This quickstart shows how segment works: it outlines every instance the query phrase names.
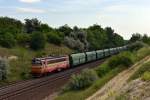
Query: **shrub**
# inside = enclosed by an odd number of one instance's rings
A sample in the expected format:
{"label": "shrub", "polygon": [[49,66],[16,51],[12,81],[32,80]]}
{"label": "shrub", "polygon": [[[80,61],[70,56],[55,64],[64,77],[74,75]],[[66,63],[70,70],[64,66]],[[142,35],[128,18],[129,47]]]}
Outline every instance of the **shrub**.
{"label": "shrub", "polygon": [[62,41],[61,40],[61,39],[58,34],[54,33],[48,33],[47,38],[48,42],[51,43],[58,45],[60,45]]}
{"label": "shrub", "polygon": [[8,68],[9,65],[7,59],[3,58],[0,58],[0,76],[1,74],[0,80],[5,80],[7,78]]}
{"label": "shrub", "polygon": [[150,81],[150,72],[148,71],[144,72],[144,74],[142,76],[142,80],[146,81]]}
{"label": "shrub", "polygon": [[110,59],[109,58],[108,65],[109,66],[112,68],[114,68],[120,66],[128,67],[132,65],[133,64],[132,55],[130,52],[126,52],[122,53],[113,57]]}
{"label": "shrub", "polygon": [[27,46],[29,44],[30,40],[31,39],[29,34],[23,33],[25,34],[18,34],[17,37],[17,43],[22,46]]}
{"label": "shrub", "polygon": [[142,76],[144,72],[149,71],[150,73],[150,62],[147,63],[143,65],[131,76],[129,80],[133,80]]}
{"label": "shrub", "polygon": [[110,67],[109,67],[107,62],[105,62],[105,63],[100,66],[101,67],[96,68],[96,71],[99,77],[102,77],[106,74],[111,70]]}
{"label": "shrub", "polygon": [[37,32],[36,32],[32,34],[31,37],[30,47],[34,50],[44,49],[43,48],[45,47],[46,41],[45,35],[41,33]]}
{"label": "shrub", "polygon": [[7,48],[12,48],[14,45],[15,47],[16,41],[14,37],[11,33],[4,33],[6,34],[2,34],[0,37],[0,45]]}
{"label": "shrub", "polygon": [[150,55],[150,47],[145,47],[143,48],[142,48],[137,51],[137,60],[143,59],[145,57],[149,55]]}
{"label": "shrub", "polygon": [[73,75],[71,78],[70,82],[66,87],[65,89],[68,90],[78,90],[83,89],[89,86],[93,83],[94,83],[94,80],[95,82],[98,78],[98,77],[94,70],[88,69],[86,69],[82,71],[81,74]]}
{"label": "shrub", "polygon": [[136,51],[140,49],[146,45],[142,42],[137,41],[137,42],[134,43],[127,48],[131,51]]}
{"label": "shrub", "polygon": [[65,45],[66,45],[71,48],[79,51],[84,51],[85,47],[84,43],[82,43],[79,39],[75,40],[74,38],[70,37],[65,37],[64,40]]}

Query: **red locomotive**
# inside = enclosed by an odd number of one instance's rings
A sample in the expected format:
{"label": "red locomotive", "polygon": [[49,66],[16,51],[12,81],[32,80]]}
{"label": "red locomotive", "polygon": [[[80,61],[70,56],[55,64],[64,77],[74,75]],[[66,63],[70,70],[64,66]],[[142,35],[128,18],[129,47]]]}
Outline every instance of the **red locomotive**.
{"label": "red locomotive", "polygon": [[34,58],[32,61],[32,71],[31,71],[34,76],[40,76],[50,73],[63,70],[64,69],[65,69],[69,68],[70,64],[69,66],[69,56],[54,57],[50,56],[51,57],[39,58]]}

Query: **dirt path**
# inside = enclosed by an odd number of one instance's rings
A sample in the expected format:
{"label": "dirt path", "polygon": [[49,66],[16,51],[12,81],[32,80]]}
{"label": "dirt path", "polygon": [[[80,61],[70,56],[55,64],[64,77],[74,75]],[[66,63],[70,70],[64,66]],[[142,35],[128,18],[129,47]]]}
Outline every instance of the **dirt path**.
{"label": "dirt path", "polygon": [[[145,58],[134,65],[130,68],[126,70],[124,70],[124,71],[120,73],[111,80],[98,91],[90,97],[86,99],[89,100],[108,100],[110,96],[113,97],[117,94],[118,94],[119,90],[126,84],[128,79],[129,79],[131,75],[133,75],[134,72],[137,71],[140,66],[145,63],[149,61],[150,61],[150,56],[149,56]],[[110,99],[113,100],[113,98]]]}

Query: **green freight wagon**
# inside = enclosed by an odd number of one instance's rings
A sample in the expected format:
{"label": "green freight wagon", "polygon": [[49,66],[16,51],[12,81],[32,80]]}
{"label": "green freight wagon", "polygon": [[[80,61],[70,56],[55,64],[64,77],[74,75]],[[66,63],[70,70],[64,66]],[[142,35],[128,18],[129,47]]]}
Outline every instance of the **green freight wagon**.
{"label": "green freight wagon", "polygon": [[117,54],[118,53],[117,48],[114,48],[114,54]]}
{"label": "green freight wagon", "polygon": [[86,52],[86,58],[87,62],[88,62],[96,60],[96,51],[91,51],[93,52]]}
{"label": "green freight wagon", "polygon": [[72,66],[76,66],[82,64],[86,62],[86,57],[85,53],[79,53],[75,54],[71,54],[70,57],[70,65]]}
{"label": "green freight wagon", "polygon": [[115,54],[114,48],[110,48],[110,55],[111,55]]}
{"label": "green freight wagon", "polygon": [[97,56],[97,60],[98,59],[104,58],[104,51],[102,50],[98,50],[96,52]]}
{"label": "green freight wagon", "polygon": [[108,49],[104,49],[104,51],[105,57],[110,56],[110,50]]}

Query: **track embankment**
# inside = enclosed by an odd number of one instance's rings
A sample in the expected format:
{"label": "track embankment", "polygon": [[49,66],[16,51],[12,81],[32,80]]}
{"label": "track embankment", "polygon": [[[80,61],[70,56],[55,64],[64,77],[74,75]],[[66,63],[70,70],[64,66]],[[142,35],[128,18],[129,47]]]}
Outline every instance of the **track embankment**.
{"label": "track embankment", "polygon": [[[120,73],[112,79],[106,84],[98,91],[94,94],[85,100],[112,100],[114,99],[112,98],[116,96],[115,95],[119,94],[120,89],[125,85],[127,84],[127,80],[138,70],[141,66],[142,65],[149,61],[150,61],[150,56],[147,57],[135,64],[131,67],[128,69],[127,69]],[[110,98],[111,96],[111,99]]]}

